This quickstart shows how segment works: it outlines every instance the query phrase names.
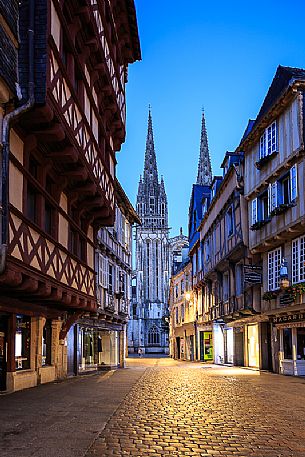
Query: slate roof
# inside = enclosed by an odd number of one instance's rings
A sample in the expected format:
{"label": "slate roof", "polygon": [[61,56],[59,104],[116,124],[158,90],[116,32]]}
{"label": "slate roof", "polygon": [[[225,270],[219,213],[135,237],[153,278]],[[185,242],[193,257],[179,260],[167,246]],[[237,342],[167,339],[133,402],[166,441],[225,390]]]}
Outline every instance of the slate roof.
{"label": "slate roof", "polygon": [[249,120],[248,124],[246,128],[243,136],[240,143],[242,143],[253,129],[268,112],[272,107],[280,96],[293,80],[305,81],[305,69],[292,67],[288,67],[279,65],[276,72],[259,112],[255,120]]}

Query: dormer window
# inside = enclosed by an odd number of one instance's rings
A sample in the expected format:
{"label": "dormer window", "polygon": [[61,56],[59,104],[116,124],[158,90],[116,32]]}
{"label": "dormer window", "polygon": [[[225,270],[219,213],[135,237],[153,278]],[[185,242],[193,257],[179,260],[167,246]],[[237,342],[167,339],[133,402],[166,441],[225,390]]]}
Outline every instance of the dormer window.
{"label": "dormer window", "polygon": [[202,208],[202,216],[204,216],[207,211],[208,207],[208,202],[206,197],[203,201]]}
{"label": "dormer window", "polygon": [[272,154],[277,152],[277,125],[275,120],[273,123],[266,128],[263,134],[260,139],[259,150],[259,158],[260,160]]}

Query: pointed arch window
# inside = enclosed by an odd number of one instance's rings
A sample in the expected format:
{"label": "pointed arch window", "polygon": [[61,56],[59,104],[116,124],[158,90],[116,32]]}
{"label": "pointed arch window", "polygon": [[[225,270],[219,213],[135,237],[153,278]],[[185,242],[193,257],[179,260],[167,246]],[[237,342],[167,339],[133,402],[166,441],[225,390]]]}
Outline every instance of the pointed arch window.
{"label": "pointed arch window", "polygon": [[155,346],[159,346],[160,344],[160,332],[157,326],[154,323],[150,329],[148,333],[148,345]]}

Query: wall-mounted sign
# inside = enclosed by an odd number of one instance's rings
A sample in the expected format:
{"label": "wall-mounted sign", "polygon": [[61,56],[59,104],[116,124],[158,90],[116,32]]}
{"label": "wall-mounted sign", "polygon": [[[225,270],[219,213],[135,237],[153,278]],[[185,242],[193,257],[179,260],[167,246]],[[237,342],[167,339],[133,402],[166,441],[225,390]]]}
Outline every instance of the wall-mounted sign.
{"label": "wall-mounted sign", "polygon": [[272,321],[274,324],[286,323],[300,321],[305,320],[305,312],[298,312],[300,313],[295,313],[288,315],[273,316]]}
{"label": "wall-mounted sign", "polygon": [[280,305],[286,305],[290,304],[294,302],[294,299],[292,295],[288,293],[284,293],[284,294],[280,296]]}
{"label": "wall-mounted sign", "polygon": [[250,265],[244,265],[244,282],[245,282],[249,284],[261,284],[262,282],[262,266]]}

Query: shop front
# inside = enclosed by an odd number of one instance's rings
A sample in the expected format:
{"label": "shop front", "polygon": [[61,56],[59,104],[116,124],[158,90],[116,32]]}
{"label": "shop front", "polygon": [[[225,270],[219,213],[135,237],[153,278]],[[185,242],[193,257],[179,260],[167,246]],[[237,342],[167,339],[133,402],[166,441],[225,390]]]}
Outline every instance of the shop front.
{"label": "shop front", "polygon": [[234,360],[234,345],[233,328],[224,323],[216,323],[216,321],[213,325],[213,336],[214,358],[214,363],[219,364],[233,364]]}
{"label": "shop front", "polygon": [[305,312],[303,313],[298,313],[287,315],[278,316],[273,318],[274,331],[273,334],[275,340],[278,340],[279,345],[278,358],[279,373],[281,374],[295,376],[305,376]]}
{"label": "shop front", "polygon": [[67,371],[69,376],[117,367],[121,366],[121,356],[124,351],[121,336],[124,329],[122,325],[109,324],[106,328],[102,328],[102,324],[90,324],[89,322],[76,324],[70,330],[67,337]]}
{"label": "shop front", "polygon": [[260,353],[259,348],[260,350],[259,339],[259,325],[257,324],[246,325],[246,331],[247,345],[246,343],[247,351],[247,366],[254,368],[259,368],[260,366]]}
{"label": "shop front", "polygon": [[203,362],[213,362],[213,333],[211,328],[207,326],[205,327],[199,327],[198,331],[199,351],[198,350],[199,356],[199,360]]}

